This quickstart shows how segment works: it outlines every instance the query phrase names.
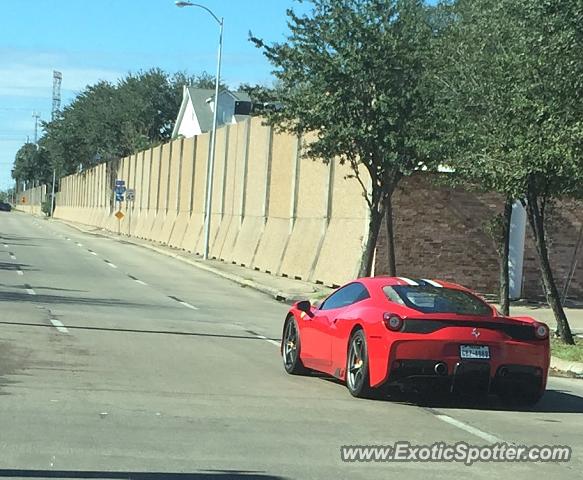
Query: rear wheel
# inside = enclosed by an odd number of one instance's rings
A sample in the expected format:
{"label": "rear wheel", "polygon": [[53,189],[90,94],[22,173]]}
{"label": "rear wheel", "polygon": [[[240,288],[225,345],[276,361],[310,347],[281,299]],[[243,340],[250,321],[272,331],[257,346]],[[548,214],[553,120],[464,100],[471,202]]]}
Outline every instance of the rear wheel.
{"label": "rear wheel", "polygon": [[282,353],[284,368],[287,373],[296,375],[306,373],[306,369],[303,365],[300,358],[300,336],[298,327],[294,317],[290,316],[286,321],[284,328],[284,332],[282,340]]}
{"label": "rear wheel", "polygon": [[373,396],[374,390],[370,387],[369,374],[368,354],[365,336],[363,330],[357,330],[351,337],[349,341],[346,372],[346,384],[349,391],[354,397],[365,398],[369,398]]}

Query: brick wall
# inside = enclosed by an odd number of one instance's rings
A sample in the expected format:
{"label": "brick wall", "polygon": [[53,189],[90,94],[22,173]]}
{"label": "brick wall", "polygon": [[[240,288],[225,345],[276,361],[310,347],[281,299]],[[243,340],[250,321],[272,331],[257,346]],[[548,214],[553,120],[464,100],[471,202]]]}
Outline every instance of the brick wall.
{"label": "brick wall", "polygon": [[[398,275],[422,278],[438,278],[457,282],[483,293],[495,294],[498,289],[498,259],[493,242],[484,229],[485,222],[503,209],[503,199],[499,194],[470,192],[460,188],[442,186],[435,182],[438,177],[428,174],[417,174],[403,180],[393,196],[397,267]],[[583,202],[564,201],[554,207],[551,213],[549,227],[551,262],[560,290],[563,286],[570,264],[579,226],[583,221]],[[538,297],[542,294],[536,254],[529,225],[525,249],[523,295],[528,298]],[[378,242],[375,269],[377,275],[387,273],[386,228],[383,224]],[[583,297],[583,252],[568,296],[579,299]]]}

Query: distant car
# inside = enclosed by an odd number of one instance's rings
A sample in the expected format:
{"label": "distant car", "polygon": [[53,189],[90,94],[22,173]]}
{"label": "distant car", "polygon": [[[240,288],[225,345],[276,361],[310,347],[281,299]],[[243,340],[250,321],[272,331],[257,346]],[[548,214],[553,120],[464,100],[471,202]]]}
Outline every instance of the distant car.
{"label": "distant car", "polygon": [[9,203],[1,202],[0,203],[0,211],[3,211],[10,212],[12,208],[10,204]]}
{"label": "distant car", "polygon": [[529,317],[505,317],[474,293],[459,285],[442,281],[396,277],[374,277],[355,280],[336,290],[317,307],[306,300],[293,304],[284,322],[281,349],[285,371],[291,374],[301,374],[310,369],[331,375],[345,382],[350,393],[356,397],[368,397],[383,391],[382,387],[395,386],[403,390],[413,389],[431,393],[442,391],[472,398],[484,398],[490,393],[496,393],[507,404],[535,405],[545,391],[550,360],[549,327]]}

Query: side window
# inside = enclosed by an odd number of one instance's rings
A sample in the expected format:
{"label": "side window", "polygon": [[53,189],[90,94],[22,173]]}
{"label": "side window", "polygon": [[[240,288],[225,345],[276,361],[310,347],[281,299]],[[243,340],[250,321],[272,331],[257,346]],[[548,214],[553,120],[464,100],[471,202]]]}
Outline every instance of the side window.
{"label": "side window", "polygon": [[328,297],[321,306],[319,310],[328,310],[345,307],[353,304],[359,301],[369,298],[370,296],[366,288],[363,284],[357,282],[345,286]]}

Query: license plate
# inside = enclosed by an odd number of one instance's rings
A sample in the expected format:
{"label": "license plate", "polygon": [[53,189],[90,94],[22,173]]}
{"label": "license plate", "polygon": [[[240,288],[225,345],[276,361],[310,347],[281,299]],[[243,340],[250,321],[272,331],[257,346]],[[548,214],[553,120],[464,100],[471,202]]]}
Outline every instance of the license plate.
{"label": "license plate", "polygon": [[490,352],[488,346],[472,345],[460,345],[460,357],[463,359],[490,359]]}

